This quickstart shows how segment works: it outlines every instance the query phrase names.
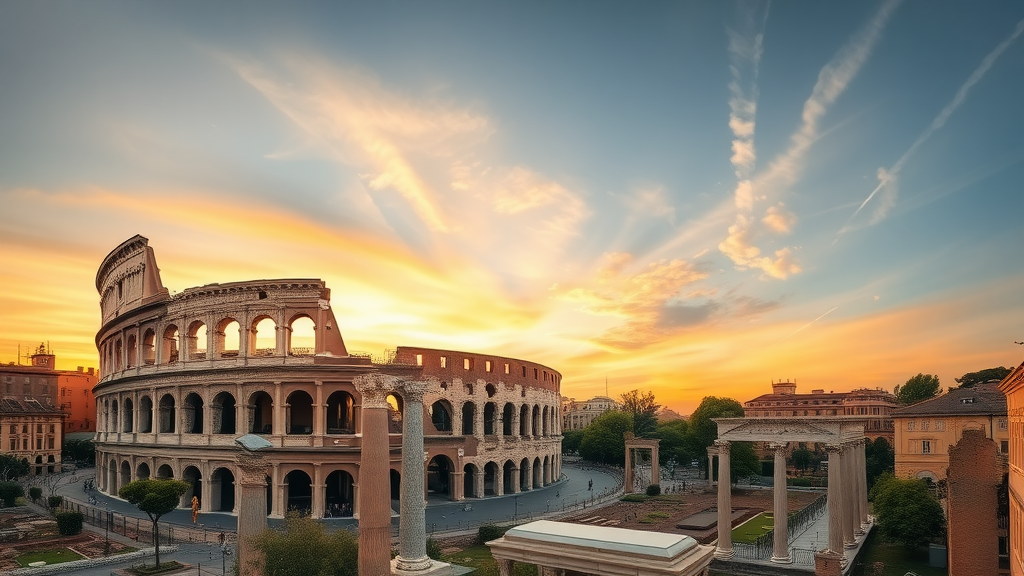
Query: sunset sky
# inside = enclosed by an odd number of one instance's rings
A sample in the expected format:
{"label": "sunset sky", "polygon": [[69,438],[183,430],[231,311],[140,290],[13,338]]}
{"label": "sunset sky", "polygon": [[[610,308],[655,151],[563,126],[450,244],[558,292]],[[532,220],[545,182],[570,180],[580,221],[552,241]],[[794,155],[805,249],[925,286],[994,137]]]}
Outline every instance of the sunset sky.
{"label": "sunset sky", "polygon": [[472,351],[539,361],[563,373],[563,394],[581,399],[636,389],[653,391],[661,403],[686,415],[708,394],[746,400],[769,390],[772,379],[796,379],[798,391],[893,387],[919,372],[938,374],[944,387],[966,372],[1021,363],[1024,351],[1024,289],[1024,2],[903,2],[404,2],[400,3],[10,2],[0,3],[0,361],[12,362],[21,348],[50,342],[61,368],[98,365],[93,339],[100,320],[94,273],[105,254],[136,233],[150,238],[168,289],[261,278],[323,278],[349,349],[379,354],[400,344]]}

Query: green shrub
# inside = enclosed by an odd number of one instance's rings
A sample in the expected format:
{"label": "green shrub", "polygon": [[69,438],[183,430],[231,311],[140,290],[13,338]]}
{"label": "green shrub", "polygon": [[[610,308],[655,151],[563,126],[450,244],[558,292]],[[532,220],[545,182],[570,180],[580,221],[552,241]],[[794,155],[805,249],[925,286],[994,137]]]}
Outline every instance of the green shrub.
{"label": "green shrub", "polygon": [[504,527],[492,525],[482,525],[478,530],[478,537],[477,539],[479,544],[483,544],[489,541],[501,538],[510,527]]}
{"label": "green shrub", "polygon": [[30,499],[34,502],[38,500],[42,495],[42,488],[34,486],[29,489],[29,493]]}
{"label": "green shrub", "polygon": [[620,500],[624,502],[643,502],[647,500],[647,496],[642,494],[625,494]]}
{"label": "green shrub", "polygon": [[54,509],[60,506],[63,500],[62,496],[57,495],[55,496],[48,496],[48,502],[49,508]]}
{"label": "green shrub", "polygon": [[58,512],[56,515],[58,530],[61,535],[66,536],[77,535],[81,533],[83,525],[83,513],[75,511],[66,511],[64,512]]}
{"label": "green shrub", "polygon": [[786,483],[791,486],[802,487],[811,487],[811,479],[806,477],[797,477],[793,478],[789,478]]}
{"label": "green shrub", "polygon": [[647,496],[657,496],[661,494],[661,490],[660,485],[652,484],[647,487],[646,492]]}
{"label": "green shrub", "polygon": [[426,553],[428,557],[434,560],[441,560],[442,552],[440,544],[432,538],[428,537],[426,541]]}
{"label": "green shrub", "polygon": [[0,482],[0,500],[3,500],[5,506],[11,507],[16,505],[17,498],[24,496],[24,489],[20,483],[12,481],[5,482]]}

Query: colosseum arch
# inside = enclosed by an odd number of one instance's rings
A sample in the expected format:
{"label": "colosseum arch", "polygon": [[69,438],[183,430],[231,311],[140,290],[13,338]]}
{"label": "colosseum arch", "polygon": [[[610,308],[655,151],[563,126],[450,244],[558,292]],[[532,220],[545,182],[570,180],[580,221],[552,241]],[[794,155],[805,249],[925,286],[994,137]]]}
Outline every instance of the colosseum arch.
{"label": "colosseum arch", "polygon": [[531,481],[532,477],[532,467],[530,459],[528,457],[522,459],[519,465],[519,486],[521,491],[530,490],[535,483]]}
{"label": "colosseum arch", "polygon": [[528,437],[532,435],[530,415],[530,405],[522,404],[520,411],[520,429],[519,434],[524,437]]}
{"label": "colosseum arch", "polygon": [[163,433],[174,433],[176,416],[175,401],[174,397],[170,393],[166,393],[161,397],[158,408],[159,414],[159,427],[158,432]]}
{"label": "colosseum arch", "polygon": [[481,470],[474,463],[466,463],[463,468],[464,477],[463,480],[463,494],[467,497],[482,498],[484,494],[478,493],[477,486],[477,480]]}
{"label": "colosseum arch", "polygon": [[153,404],[152,399],[147,395],[143,395],[139,401],[139,433],[149,433],[153,432]]}
{"label": "colosseum arch", "polygon": [[140,462],[136,469],[136,479],[141,480],[145,480],[150,478],[150,469],[149,465],[145,462]]}
{"label": "colosseum arch", "polygon": [[131,465],[128,460],[124,460],[121,464],[120,469],[120,479],[119,486],[124,486],[132,481],[131,474]]}
{"label": "colosseum arch", "polygon": [[127,339],[127,346],[126,353],[127,359],[126,364],[127,368],[132,368],[136,366],[137,362],[137,342],[135,334],[130,334]]}
{"label": "colosseum arch", "polygon": [[232,317],[228,317],[221,320],[217,325],[215,334],[216,340],[216,349],[219,357],[223,358],[236,357],[240,354],[242,334],[240,323]]}
{"label": "colosseum arch", "polygon": [[327,434],[355,434],[355,401],[353,396],[348,392],[341,389],[330,394],[327,400],[327,409],[325,413],[325,429]]}
{"label": "colosseum arch", "polygon": [[516,492],[513,489],[515,480],[518,480],[517,476],[518,472],[516,463],[511,460],[506,460],[502,467],[502,482],[503,490],[506,494]]}
{"label": "colosseum arch", "polygon": [[208,348],[208,330],[204,322],[197,320],[191,323],[186,333],[187,352],[186,357],[187,360],[203,360],[208,358],[207,354]]}
{"label": "colosseum arch", "polygon": [[484,435],[495,435],[495,422],[497,419],[497,410],[494,402],[486,402],[483,415],[484,421]]}
{"label": "colosseum arch", "polygon": [[194,465],[188,465],[182,470],[181,479],[190,485],[189,489],[182,495],[180,502],[180,507],[190,507],[193,496],[197,497],[202,505],[202,474],[199,468]]}
{"label": "colosseum arch", "polygon": [[156,477],[160,479],[167,479],[174,478],[174,474],[173,469],[169,464],[161,464],[157,469]]}
{"label": "colosseum arch", "polygon": [[211,403],[211,415],[212,433],[217,434],[236,434],[236,404],[234,396],[230,392],[222,391],[215,395]]}
{"label": "colosseum arch", "polygon": [[446,400],[439,400],[430,405],[430,411],[431,421],[437,432],[452,432],[452,410],[450,402]]}
{"label": "colosseum arch", "polygon": [[290,319],[286,336],[287,352],[289,356],[313,356],[316,350],[316,328],[314,320],[307,313],[301,313],[294,316]]}
{"label": "colosseum arch", "polygon": [[286,414],[287,434],[312,434],[313,430],[313,400],[309,393],[304,390],[294,390],[287,398],[285,406]]}
{"label": "colosseum arch", "polygon": [[475,425],[476,405],[471,401],[463,402],[462,409],[462,434],[469,436],[475,434]]}
{"label": "colosseum arch", "polygon": [[122,410],[123,414],[123,422],[121,428],[122,431],[126,433],[130,433],[134,432],[133,421],[134,423],[134,407],[131,398],[125,398],[123,402],[123,406]]}
{"label": "colosseum arch", "polygon": [[452,483],[454,464],[450,458],[443,454],[439,454],[430,459],[427,468],[427,493],[445,497],[450,499],[454,499],[454,487]]}
{"label": "colosseum arch", "polygon": [[264,314],[256,316],[252,322],[248,342],[248,355],[251,357],[264,357],[277,355],[277,327],[276,323],[272,317]]}
{"label": "colosseum arch", "polygon": [[541,416],[540,405],[533,405],[532,412],[532,436],[542,436]]}
{"label": "colosseum arch", "polygon": [[251,394],[246,406],[249,419],[248,421],[249,425],[248,429],[250,433],[261,434],[271,434],[273,430],[274,414],[272,397],[266,392],[261,390]]}
{"label": "colosseum arch", "polygon": [[514,416],[516,411],[514,405],[510,402],[505,402],[502,413],[502,434],[505,436],[511,436],[515,433],[513,432]]}
{"label": "colosseum arch", "polygon": [[180,352],[179,331],[176,325],[170,324],[164,331],[162,340],[161,359],[164,363],[177,363],[180,359]]}
{"label": "colosseum arch", "polygon": [[210,504],[209,509],[213,511],[228,512],[232,512],[235,507],[235,478],[233,473],[229,468],[223,467],[217,467],[210,476]]}
{"label": "colosseum arch", "polygon": [[204,403],[202,398],[197,392],[190,392],[185,398],[182,404],[181,416],[182,420],[181,432],[187,434],[202,434],[204,427]]}
{"label": "colosseum arch", "polygon": [[550,415],[548,406],[544,406],[542,410],[542,430],[541,435],[545,437],[549,436],[549,421]]}
{"label": "colosseum arch", "polygon": [[155,332],[151,327],[145,330],[142,341],[142,363],[146,365],[151,365],[155,363],[156,354],[155,343]]}
{"label": "colosseum arch", "polygon": [[354,494],[355,482],[353,476],[349,471],[342,469],[337,469],[332,471],[327,475],[325,485],[325,517],[331,518],[352,517],[354,512]]}

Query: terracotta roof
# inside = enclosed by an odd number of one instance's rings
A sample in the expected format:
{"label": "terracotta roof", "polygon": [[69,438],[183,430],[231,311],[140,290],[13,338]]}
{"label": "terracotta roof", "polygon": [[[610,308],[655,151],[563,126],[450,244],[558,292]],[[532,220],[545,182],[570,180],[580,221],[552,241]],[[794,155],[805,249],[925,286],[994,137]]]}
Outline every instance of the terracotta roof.
{"label": "terracotta roof", "polygon": [[24,400],[20,400],[11,398],[0,399],[0,413],[10,414],[17,413],[61,413],[58,409],[54,407],[46,400],[41,401],[34,398],[28,398]]}
{"label": "terracotta roof", "polygon": [[995,383],[978,384],[971,388],[957,388],[937,397],[919,402],[913,405],[892,411],[893,417],[925,415],[1007,415],[1007,404],[1005,395],[999,391]]}

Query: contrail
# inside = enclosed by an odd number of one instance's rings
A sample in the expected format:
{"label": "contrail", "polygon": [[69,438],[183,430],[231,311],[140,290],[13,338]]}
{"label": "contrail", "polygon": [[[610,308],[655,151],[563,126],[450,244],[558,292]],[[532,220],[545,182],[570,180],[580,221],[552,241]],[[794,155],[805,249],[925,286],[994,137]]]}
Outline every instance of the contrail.
{"label": "contrail", "polygon": [[867,196],[837,234],[837,237],[847,231],[851,222],[883,187],[890,182],[895,181],[906,162],[927,139],[931,137],[933,133],[944,126],[948,119],[959,106],[966,100],[969,90],[983,78],[998,58],[1024,31],[1024,20],[1020,20],[1017,24],[1013,32],[991,52],[987,55],[959,89],[952,100],[944,107],[927,128],[914,142],[892,167],[887,170],[881,168],[878,186]]}
{"label": "contrail", "polygon": [[791,333],[784,337],[780,339],[777,343],[781,342],[796,334],[805,329],[814,323],[823,318],[834,311],[840,307],[836,306],[834,307],[813,320],[805,324]]}

